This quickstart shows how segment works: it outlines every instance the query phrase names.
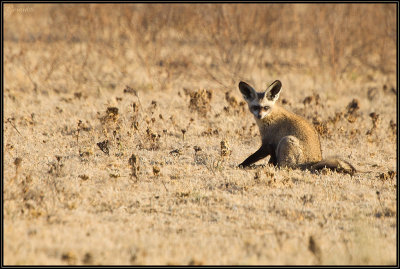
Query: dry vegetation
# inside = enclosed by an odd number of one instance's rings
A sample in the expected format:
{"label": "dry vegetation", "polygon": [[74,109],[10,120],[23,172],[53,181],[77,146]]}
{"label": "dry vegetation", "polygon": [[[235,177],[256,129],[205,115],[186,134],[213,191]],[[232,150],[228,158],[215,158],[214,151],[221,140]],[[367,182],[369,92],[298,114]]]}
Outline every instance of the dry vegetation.
{"label": "dry vegetation", "polygon": [[[245,5],[186,4],[162,5],[98,5],[92,4],[16,5],[4,4],[4,178],[3,182],[4,234],[4,264],[319,264],[396,264],[397,175],[396,170],[396,97],[396,8],[395,4]],[[261,90],[277,78],[283,82],[281,105],[307,118],[319,130],[324,156],[339,155],[365,172],[350,176],[328,171],[318,173],[265,166],[247,170],[237,169],[237,165],[258,148],[260,142],[255,122],[242,101],[237,85],[240,80],[245,80]]]}

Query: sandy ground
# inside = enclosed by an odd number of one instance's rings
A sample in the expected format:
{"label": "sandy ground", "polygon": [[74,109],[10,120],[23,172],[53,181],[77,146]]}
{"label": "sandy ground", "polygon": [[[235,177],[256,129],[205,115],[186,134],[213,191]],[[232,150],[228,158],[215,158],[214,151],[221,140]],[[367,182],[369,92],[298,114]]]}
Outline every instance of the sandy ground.
{"label": "sandy ground", "polygon": [[[85,60],[76,56],[88,51],[84,44],[56,42],[20,42],[6,40],[4,44],[4,177],[3,181],[4,239],[4,265],[93,264],[97,265],[162,264],[266,264],[291,265],[396,264],[397,203],[396,140],[397,131],[395,74],[384,74],[370,69],[341,75],[334,80],[312,68],[314,59],[299,58],[284,50],[274,53],[293,65],[276,62],[273,69],[268,66],[255,66],[232,80],[221,78],[226,86],[210,78],[200,66],[206,66],[215,77],[222,74],[199,49],[193,52],[194,44],[170,47],[172,55],[179,55],[191,63],[189,70],[178,60],[167,68],[161,64],[146,69],[131,50],[108,57],[93,49]],[[324,157],[337,155],[348,161],[361,171],[352,176],[324,170],[319,173],[268,166],[245,170],[236,167],[260,146],[260,139],[255,121],[244,104],[237,85],[243,79],[262,91],[277,78],[283,83],[279,104],[311,121],[319,132]],[[266,61],[271,50],[266,49]]]}

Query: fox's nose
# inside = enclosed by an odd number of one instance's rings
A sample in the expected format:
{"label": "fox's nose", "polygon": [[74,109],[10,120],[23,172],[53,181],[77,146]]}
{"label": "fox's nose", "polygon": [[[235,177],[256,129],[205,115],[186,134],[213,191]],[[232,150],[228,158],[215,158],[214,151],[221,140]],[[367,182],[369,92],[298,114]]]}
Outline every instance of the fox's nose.
{"label": "fox's nose", "polygon": [[257,117],[259,119],[261,119],[261,114],[258,114]]}

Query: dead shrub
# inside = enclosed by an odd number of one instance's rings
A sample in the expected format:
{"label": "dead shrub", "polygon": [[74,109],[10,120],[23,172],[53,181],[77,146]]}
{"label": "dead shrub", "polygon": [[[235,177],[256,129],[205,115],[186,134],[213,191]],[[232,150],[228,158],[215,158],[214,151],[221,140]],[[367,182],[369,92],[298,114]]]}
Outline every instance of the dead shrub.
{"label": "dead shrub", "polygon": [[202,90],[195,91],[190,93],[190,99],[189,108],[191,111],[195,111],[199,113],[200,116],[206,117],[208,112],[210,112],[211,108],[211,104],[210,104],[212,97],[212,91],[211,91],[204,89],[200,89]]}

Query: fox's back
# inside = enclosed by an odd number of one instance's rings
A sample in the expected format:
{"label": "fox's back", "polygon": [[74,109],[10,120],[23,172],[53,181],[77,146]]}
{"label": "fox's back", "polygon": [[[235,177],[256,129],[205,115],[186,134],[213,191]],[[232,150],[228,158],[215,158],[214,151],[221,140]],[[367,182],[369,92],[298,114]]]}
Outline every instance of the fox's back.
{"label": "fox's back", "polygon": [[264,143],[272,144],[275,149],[283,137],[290,136],[296,137],[299,141],[306,158],[308,162],[314,161],[318,161],[322,159],[321,149],[318,134],[313,126],[304,118],[276,105],[274,105],[270,114],[266,117],[262,119],[255,119],[259,127],[262,141]]}

